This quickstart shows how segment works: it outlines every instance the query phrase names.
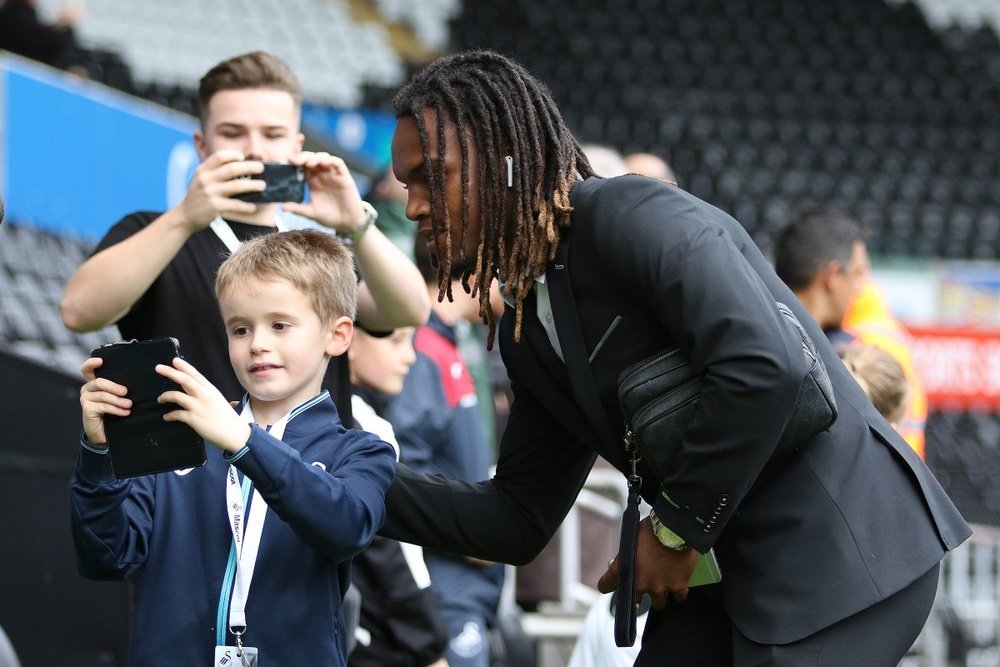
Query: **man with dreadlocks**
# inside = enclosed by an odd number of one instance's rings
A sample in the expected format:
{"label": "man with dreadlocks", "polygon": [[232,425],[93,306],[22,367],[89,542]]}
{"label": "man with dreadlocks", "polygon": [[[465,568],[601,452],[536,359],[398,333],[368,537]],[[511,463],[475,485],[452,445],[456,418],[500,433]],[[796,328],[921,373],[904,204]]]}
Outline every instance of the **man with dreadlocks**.
{"label": "man with dreadlocks", "polygon": [[[870,404],[809,317],[735,220],[673,185],[644,176],[596,177],[544,86],[513,61],[492,52],[476,51],[439,58],[414,76],[394,100],[398,123],[392,145],[394,173],[408,189],[407,214],[438,260],[440,297],[449,297],[453,275],[481,300],[481,315],[494,333],[488,286],[498,278],[508,304],[499,326],[498,339],[515,396],[493,479],[476,485],[417,474],[401,466],[388,496],[387,536],[490,560],[521,564],[530,561],[554,535],[599,454],[624,473],[628,470],[616,384],[622,369],[666,347],[680,345],[704,376],[701,395],[670,471],[658,481],[641,461],[642,495],[654,510],[639,526],[635,586],[653,600],[637,665],[896,665],[923,626],[935,595],[941,557],[969,536],[969,528],[924,464]],[[839,415],[830,428],[766,469],[808,371],[800,336],[790,332],[774,302],[787,303],[812,336],[832,379]],[[714,548],[723,574],[721,583],[688,588],[696,557]],[[615,587],[617,559],[598,584],[605,593]]]}

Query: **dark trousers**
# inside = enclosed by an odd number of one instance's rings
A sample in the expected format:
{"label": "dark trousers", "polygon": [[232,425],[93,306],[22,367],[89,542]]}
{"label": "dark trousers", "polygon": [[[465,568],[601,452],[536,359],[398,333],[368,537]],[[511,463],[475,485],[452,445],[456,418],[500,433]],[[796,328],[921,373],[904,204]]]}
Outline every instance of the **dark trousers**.
{"label": "dark trousers", "polygon": [[636,667],[855,667],[895,667],[916,639],[926,621],[937,591],[939,569],[937,565],[905,588],[881,602],[799,641],[782,645],[769,645],[752,642],[737,631],[723,608],[717,587],[691,590],[688,600],[682,603],[671,603],[662,611],[652,610],[646,622],[641,652],[635,663]]}

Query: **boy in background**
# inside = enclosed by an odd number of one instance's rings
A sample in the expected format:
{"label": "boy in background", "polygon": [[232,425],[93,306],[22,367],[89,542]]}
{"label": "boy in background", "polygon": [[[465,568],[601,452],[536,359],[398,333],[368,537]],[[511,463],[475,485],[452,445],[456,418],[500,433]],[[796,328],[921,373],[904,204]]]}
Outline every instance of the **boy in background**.
{"label": "boy in background", "polygon": [[[432,302],[431,316],[427,324],[417,329],[413,344],[418,356],[399,393],[391,402],[384,416],[392,423],[400,448],[402,461],[413,470],[470,482],[479,482],[489,478],[492,454],[481,419],[473,377],[458,347],[457,328],[462,321],[478,319],[479,300],[466,294],[458,280],[452,282],[452,299],[437,301],[438,279],[425,242],[421,238],[414,246],[415,263],[423,276]],[[489,629],[496,625],[504,577],[504,565],[438,550],[425,549],[424,557],[432,584],[430,588],[448,630],[449,642],[445,656],[450,667],[490,667]],[[498,293],[494,303],[500,303]]]}
{"label": "boy in background", "polygon": [[247,242],[221,265],[215,282],[233,369],[247,392],[238,411],[198,370],[180,358],[155,370],[180,385],[182,391],[166,391],[158,400],[178,407],[163,418],[191,425],[210,445],[204,467],[121,480],[115,478],[110,466],[103,423],[105,415],[128,416],[131,406],[126,387],[94,376],[102,360],[91,358],[81,368],[87,381],[81,391],[84,432],[79,462],[71,484],[72,526],[80,572],[93,579],[132,579],[135,583],[135,613],[129,665],[224,664],[234,645],[242,644],[244,655],[259,652],[261,663],[346,665],[346,637],[341,602],[350,582],[351,558],[369,544],[384,517],[384,495],[393,475],[394,455],[391,447],[372,434],[345,428],[322,381],[330,358],[343,353],[351,342],[357,290],[351,255],[334,237],[316,230],[266,234]]}
{"label": "boy in background", "polygon": [[[360,618],[356,635],[357,643],[349,657],[349,667],[449,667],[443,657],[448,639],[446,630],[429,590],[431,580],[420,547],[379,536],[355,559],[352,575],[353,586],[361,595]],[[415,358],[412,327],[398,328],[386,337],[371,335],[358,327],[349,349],[353,415],[358,427],[377,434],[399,451],[393,427],[383,416],[387,401],[400,392]]]}

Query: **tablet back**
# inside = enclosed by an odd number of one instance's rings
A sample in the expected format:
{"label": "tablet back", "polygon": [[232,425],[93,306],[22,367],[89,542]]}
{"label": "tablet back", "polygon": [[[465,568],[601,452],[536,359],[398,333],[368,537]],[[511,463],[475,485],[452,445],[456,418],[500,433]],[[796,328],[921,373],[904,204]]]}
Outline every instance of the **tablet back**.
{"label": "tablet back", "polygon": [[172,337],[148,340],[112,343],[93,350],[92,356],[104,358],[104,362],[96,371],[97,375],[111,380],[128,388],[128,396],[133,402],[130,416],[124,417],[105,415],[105,428],[112,468],[116,477],[123,478],[200,466],[206,462],[203,439],[187,423],[163,421],[164,414],[177,408],[176,404],[157,402],[158,395],[172,389],[181,390],[176,383],[155,372],[156,363],[170,365],[174,357],[180,356],[178,341]]}

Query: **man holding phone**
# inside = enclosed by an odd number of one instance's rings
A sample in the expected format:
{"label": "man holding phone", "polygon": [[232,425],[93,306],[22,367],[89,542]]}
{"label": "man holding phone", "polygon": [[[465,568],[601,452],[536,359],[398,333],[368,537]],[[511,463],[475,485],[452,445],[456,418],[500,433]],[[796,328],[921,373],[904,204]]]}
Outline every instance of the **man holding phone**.
{"label": "man holding phone", "polygon": [[[61,305],[62,322],[73,331],[93,331],[117,323],[123,337],[141,339],[175,337],[182,342],[187,357],[232,401],[243,395],[227,359],[224,329],[211,287],[222,260],[242,242],[260,234],[283,229],[282,210],[303,216],[351,240],[363,281],[359,286],[358,319],[368,330],[381,331],[424,323],[431,307],[418,270],[395,245],[376,229],[371,208],[362,200],[343,159],[329,154],[302,151],[304,136],[300,131],[301,87],[289,67],[271,54],[253,51],[216,64],[201,80],[198,95],[201,128],[194,133],[194,143],[202,160],[182,201],[166,212],[134,212],[109,229],[94,253],[67,282]],[[259,177],[267,163],[286,163],[303,169],[310,202],[269,203],[244,201],[266,193],[267,183]],[[326,381],[346,423],[350,417],[345,367],[335,359]],[[337,400],[343,391],[348,401]]]}

